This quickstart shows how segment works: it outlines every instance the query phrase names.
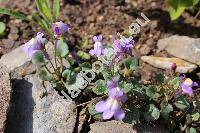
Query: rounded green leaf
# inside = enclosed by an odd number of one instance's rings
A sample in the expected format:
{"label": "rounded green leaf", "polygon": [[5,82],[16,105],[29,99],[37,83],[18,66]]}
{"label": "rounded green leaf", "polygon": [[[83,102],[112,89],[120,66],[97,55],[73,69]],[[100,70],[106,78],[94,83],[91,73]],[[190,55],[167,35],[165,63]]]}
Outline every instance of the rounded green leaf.
{"label": "rounded green leaf", "polygon": [[191,115],[192,116],[192,120],[195,121],[199,120],[200,116],[200,114],[197,112]]}
{"label": "rounded green leaf", "polygon": [[32,57],[32,60],[33,64],[40,64],[40,65],[45,63],[44,55],[42,51],[38,51],[34,53]]}
{"label": "rounded green leaf", "polygon": [[177,98],[175,103],[174,103],[176,107],[182,110],[190,108],[190,104],[187,99],[183,96],[181,96]]}
{"label": "rounded green leaf", "polygon": [[44,69],[46,68],[41,68],[39,71],[39,78],[44,81],[51,81],[53,79],[53,75],[49,73]]}
{"label": "rounded green leaf", "polygon": [[1,22],[0,23],[0,35],[3,35],[5,31],[6,27],[5,23]]}
{"label": "rounded green leaf", "polygon": [[71,72],[71,70],[67,69],[62,72],[62,77],[67,78],[70,76]]}
{"label": "rounded green leaf", "polygon": [[99,95],[103,94],[107,94],[108,93],[108,89],[106,84],[105,81],[101,80],[97,80],[95,83],[95,87],[92,89],[95,94]]}
{"label": "rounded green leaf", "polygon": [[160,115],[160,111],[159,110],[154,104],[151,104],[147,106],[146,111],[144,114],[145,120],[148,121],[153,121],[159,119]]}
{"label": "rounded green leaf", "polygon": [[60,40],[58,40],[56,50],[57,54],[61,57],[64,57],[69,53],[68,46],[62,39]]}

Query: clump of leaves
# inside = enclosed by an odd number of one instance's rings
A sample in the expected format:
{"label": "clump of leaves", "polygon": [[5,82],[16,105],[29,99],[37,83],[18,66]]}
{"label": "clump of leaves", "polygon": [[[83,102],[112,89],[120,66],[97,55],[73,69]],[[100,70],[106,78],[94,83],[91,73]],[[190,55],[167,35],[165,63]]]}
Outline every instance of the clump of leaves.
{"label": "clump of leaves", "polygon": [[186,9],[193,9],[198,5],[199,1],[200,0],[167,0],[168,5],[170,6],[169,11],[171,19],[171,20],[175,20],[178,19],[185,10]]}

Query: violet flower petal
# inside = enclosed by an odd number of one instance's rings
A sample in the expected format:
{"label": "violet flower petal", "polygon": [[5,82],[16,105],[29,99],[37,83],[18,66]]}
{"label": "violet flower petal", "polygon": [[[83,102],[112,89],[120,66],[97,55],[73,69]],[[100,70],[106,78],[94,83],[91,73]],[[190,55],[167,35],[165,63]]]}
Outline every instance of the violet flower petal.
{"label": "violet flower petal", "polygon": [[108,106],[107,106],[105,101],[101,101],[97,103],[95,107],[95,110],[98,112],[103,112],[108,109]]}
{"label": "violet flower petal", "polygon": [[114,117],[115,120],[120,120],[124,119],[125,115],[125,114],[124,110],[120,108],[120,109],[115,112]]}
{"label": "violet flower petal", "polygon": [[110,110],[105,110],[103,113],[103,118],[104,120],[111,119],[113,116],[115,112]]}

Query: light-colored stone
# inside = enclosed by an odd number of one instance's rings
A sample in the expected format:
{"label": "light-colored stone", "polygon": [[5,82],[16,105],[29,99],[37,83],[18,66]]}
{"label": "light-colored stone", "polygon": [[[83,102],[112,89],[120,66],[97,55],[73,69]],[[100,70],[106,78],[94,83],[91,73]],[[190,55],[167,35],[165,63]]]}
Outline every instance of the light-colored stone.
{"label": "light-colored stone", "polygon": [[0,64],[5,65],[9,70],[10,71],[14,70],[16,68],[21,66],[31,60],[24,52],[23,49],[23,45],[15,49],[9,53],[2,56],[0,60]]}
{"label": "light-colored stone", "polygon": [[196,39],[185,36],[181,36],[175,35],[168,38],[165,38],[158,41],[157,45],[160,50],[165,50],[170,54],[176,57],[181,58],[190,62],[195,63],[199,62],[200,60],[200,39]]}
{"label": "light-colored stone", "polygon": [[0,66],[0,132],[3,131],[6,119],[6,113],[7,115],[10,100],[11,92],[10,82],[9,78],[9,74],[7,68],[4,66]]}
{"label": "light-colored stone", "polygon": [[142,61],[146,62],[155,67],[163,69],[168,69],[170,70],[172,66],[173,63],[177,63],[175,64],[177,65],[176,72],[184,73],[191,72],[197,68],[198,67],[194,64],[190,63],[178,58],[172,58],[160,57],[146,56],[142,56],[141,59]]}
{"label": "light-colored stone", "polygon": [[89,133],[137,133],[137,131],[133,129],[133,125],[125,123],[124,123],[121,121],[116,121],[112,120],[114,121],[101,122],[97,122],[90,125],[90,129],[91,129]]}
{"label": "light-colored stone", "polygon": [[[16,79],[16,76],[12,83],[13,85],[13,95],[12,104],[8,117],[7,127],[6,128],[7,132],[33,133],[72,133],[74,129],[76,120],[76,106],[72,103],[60,97],[58,93],[53,89],[52,89],[51,85],[48,85],[47,89],[49,94],[41,99],[40,96],[42,88],[40,82],[38,78],[38,75],[34,74],[32,75],[25,76],[22,80],[22,78]],[[12,75],[16,75],[18,74],[14,74]]]}

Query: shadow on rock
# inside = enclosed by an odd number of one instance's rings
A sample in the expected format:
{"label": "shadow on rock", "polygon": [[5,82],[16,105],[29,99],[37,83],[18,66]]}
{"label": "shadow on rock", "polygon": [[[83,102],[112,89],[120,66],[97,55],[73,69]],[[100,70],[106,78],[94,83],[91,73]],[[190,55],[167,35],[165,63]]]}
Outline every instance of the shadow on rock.
{"label": "shadow on rock", "polygon": [[12,93],[10,107],[9,111],[7,115],[7,119],[5,127],[5,133],[32,133],[33,131],[33,112],[35,103],[32,97],[32,87],[33,85],[27,81],[23,79],[12,79],[11,83],[12,85]]}

